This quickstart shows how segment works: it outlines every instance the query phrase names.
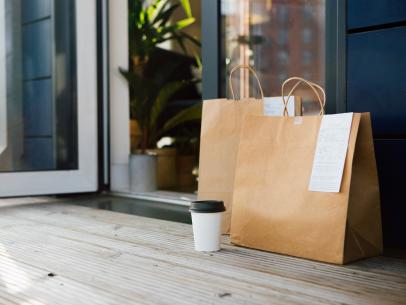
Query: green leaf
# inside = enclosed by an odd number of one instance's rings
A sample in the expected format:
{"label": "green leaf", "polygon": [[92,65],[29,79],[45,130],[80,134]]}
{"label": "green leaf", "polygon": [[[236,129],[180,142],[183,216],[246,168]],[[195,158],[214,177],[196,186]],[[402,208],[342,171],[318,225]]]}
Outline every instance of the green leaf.
{"label": "green leaf", "polygon": [[195,37],[185,32],[181,32],[180,34],[182,37],[187,39],[196,45],[200,47],[201,47],[201,42]]}
{"label": "green leaf", "polygon": [[201,120],[202,110],[202,102],[199,103],[181,111],[166,122],[163,127],[160,133],[161,134],[162,134],[184,123],[195,120]]}
{"label": "green leaf", "polygon": [[181,0],[181,3],[184,10],[187,16],[188,17],[192,17],[192,12],[189,0]]}
{"label": "green leaf", "polygon": [[159,10],[162,0],[156,0],[155,2],[148,6],[146,10],[147,12],[148,18],[150,21],[153,20],[153,19],[157,13],[158,9]]}
{"label": "green leaf", "polygon": [[153,104],[151,111],[150,123],[150,127],[154,127],[156,124],[160,115],[165,108],[167,104],[171,97],[175,94],[181,89],[187,85],[187,82],[181,81],[174,81],[168,83],[163,86]]}
{"label": "green leaf", "polygon": [[157,14],[154,19],[152,23],[154,25],[158,23],[158,25],[162,27],[163,26],[168,22],[173,13],[179,6],[179,4],[175,4],[167,8],[168,5],[166,4],[164,5],[163,5],[161,9]]}
{"label": "green leaf", "polygon": [[184,53],[185,54],[189,53],[188,52],[185,44],[181,36],[175,35],[174,36],[177,42],[181,48]]}
{"label": "green leaf", "polygon": [[187,27],[188,26],[194,23],[195,22],[195,18],[193,17],[188,17],[190,18],[183,19],[175,23],[176,29],[179,30],[180,30]]}
{"label": "green leaf", "polygon": [[193,52],[193,56],[195,59],[198,70],[199,68],[200,73],[202,73],[202,69],[203,69],[202,65],[202,61],[201,60],[200,55],[195,52]]}
{"label": "green leaf", "polygon": [[162,29],[163,30],[159,33],[162,35],[169,34],[176,35],[178,31],[194,23],[195,19],[195,18],[191,17],[193,18],[189,18],[181,20],[172,25],[166,27]]}
{"label": "green leaf", "polygon": [[157,94],[155,89],[154,84],[151,80],[141,77],[135,73],[119,68],[120,73],[126,78],[129,84],[132,99],[130,105],[132,115],[136,118],[139,123],[141,127],[145,127],[149,125],[149,121],[151,108],[151,105],[156,98]]}

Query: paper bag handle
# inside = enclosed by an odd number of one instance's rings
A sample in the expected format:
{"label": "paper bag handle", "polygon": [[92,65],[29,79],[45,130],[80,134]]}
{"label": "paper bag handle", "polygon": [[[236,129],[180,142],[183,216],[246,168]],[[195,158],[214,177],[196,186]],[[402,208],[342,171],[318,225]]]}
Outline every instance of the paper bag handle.
{"label": "paper bag handle", "polygon": [[257,81],[260,91],[261,95],[261,99],[264,99],[264,95],[262,87],[258,76],[255,70],[251,67],[247,65],[240,64],[232,68],[229,75],[229,87],[232,95],[232,99],[235,100],[234,89],[233,91],[232,80],[232,75],[236,70],[241,69],[248,69],[253,75]]}
{"label": "paper bag handle", "polygon": [[[320,105],[320,115],[324,115],[324,110],[326,99],[326,95],[324,89],[319,85],[313,82],[307,80],[300,77],[291,77],[284,81],[282,85],[281,91],[282,97],[284,104],[284,115],[285,117],[288,113],[287,108],[289,99],[294,91],[300,84],[304,83],[308,85],[313,91],[317,97],[318,100]],[[286,84],[294,80],[297,80],[296,84],[292,87],[288,95],[287,99],[285,99],[285,95],[284,93]],[[322,100],[320,96],[320,95],[316,88],[319,89],[322,94],[323,98]]]}

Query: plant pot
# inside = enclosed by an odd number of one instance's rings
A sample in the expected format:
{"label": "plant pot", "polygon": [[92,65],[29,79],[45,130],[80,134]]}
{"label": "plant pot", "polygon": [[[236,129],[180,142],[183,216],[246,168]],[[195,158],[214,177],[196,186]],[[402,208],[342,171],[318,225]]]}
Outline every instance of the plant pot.
{"label": "plant pot", "polygon": [[166,147],[147,151],[157,155],[157,189],[174,189],[177,184],[177,171],[176,160],[177,152],[176,148]]}
{"label": "plant pot", "polygon": [[149,154],[131,154],[130,157],[129,167],[130,169],[130,192],[148,192],[155,191],[157,188],[156,178],[157,166],[157,156]]}
{"label": "plant pot", "polygon": [[141,142],[142,135],[141,130],[138,123],[135,119],[131,119],[130,122],[130,141],[131,153],[135,154],[137,149],[139,146]]}
{"label": "plant pot", "polygon": [[178,155],[177,158],[177,173],[178,187],[180,191],[191,192],[189,191],[194,191],[196,187],[196,178],[193,174],[193,170],[196,164],[196,157],[193,155]]}

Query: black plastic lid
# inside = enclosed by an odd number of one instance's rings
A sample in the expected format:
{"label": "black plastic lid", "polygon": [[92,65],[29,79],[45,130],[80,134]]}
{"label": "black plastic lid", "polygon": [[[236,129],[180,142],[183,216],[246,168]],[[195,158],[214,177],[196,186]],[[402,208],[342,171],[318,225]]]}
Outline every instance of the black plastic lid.
{"label": "black plastic lid", "polygon": [[204,200],[200,201],[195,201],[191,202],[190,211],[197,213],[212,213],[223,212],[226,210],[223,201],[209,200]]}

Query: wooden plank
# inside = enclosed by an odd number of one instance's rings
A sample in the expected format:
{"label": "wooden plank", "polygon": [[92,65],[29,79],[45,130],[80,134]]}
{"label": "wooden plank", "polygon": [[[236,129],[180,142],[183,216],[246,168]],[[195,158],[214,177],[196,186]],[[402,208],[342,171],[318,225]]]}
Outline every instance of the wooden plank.
{"label": "wooden plank", "polygon": [[58,199],[54,197],[48,197],[50,196],[46,197],[24,197],[10,198],[4,199],[0,198],[0,207],[10,207],[22,205],[26,205],[46,203],[57,202],[61,202],[65,201],[62,199]]}
{"label": "wooden plank", "polygon": [[[132,227],[137,229],[146,231],[148,233],[156,232],[165,237],[167,232],[175,236],[181,237],[184,242],[191,245],[192,234],[190,225],[180,224],[174,224],[169,222],[170,225],[163,227],[163,224],[168,223],[159,220],[151,219],[125,214],[112,213],[105,211],[74,206],[56,205],[49,206],[43,205],[34,207],[35,211],[34,219],[39,220],[43,223],[47,223],[62,226],[66,223],[68,227],[79,229],[83,226],[87,227],[89,223],[89,217],[93,222],[96,221],[101,225],[105,223],[110,224],[115,230],[112,230],[107,227],[104,233],[111,237],[116,230],[123,227]],[[396,275],[406,277],[402,269],[397,266],[391,267],[398,262],[404,267],[404,260],[399,260],[386,258],[386,260],[391,260],[391,264],[382,266],[380,262],[380,258],[373,258],[368,260],[364,260],[355,264],[345,266],[345,268],[352,268],[357,269],[358,264],[364,266],[360,269],[366,271],[366,267],[375,268],[375,272],[389,272],[389,268]],[[319,264],[301,259],[299,260],[290,257],[278,256],[279,257],[287,259],[289,265],[297,261],[301,265],[306,264],[312,268]],[[323,270],[331,271],[326,264],[321,264]],[[60,222],[59,216],[55,219],[52,218],[62,213],[64,219]],[[122,228],[121,235],[125,238],[123,234],[126,228]],[[28,218],[31,217],[24,212],[24,217]],[[102,233],[97,227],[97,235]],[[254,252],[260,255],[267,252]],[[128,232],[130,237],[133,235],[133,232]],[[170,241],[168,246],[172,246],[172,241]],[[13,214],[18,217],[18,212]],[[154,242],[154,237],[149,242]],[[266,253],[266,259],[270,259]],[[39,212],[43,216],[38,216]],[[47,217],[52,214],[53,217]],[[235,248],[240,250],[243,248]]]}
{"label": "wooden plank", "polygon": [[[286,259],[289,261],[287,263],[290,265],[294,264],[294,262],[299,262],[300,266],[292,266],[296,269],[301,266],[302,266],[307,263],[310,268],[311,269],[307,271],[310,271],[314,268],[320,265],[320,266],[324,267],[318,272],[317,276],[319,277],[322,272],[327,269],[329,273],[329,277],[331,277],[331,272],[332,272],[331,268],[328,268],[330,265],[323,264],[306,261],[296,259],[288,257],[280,256],[277,257],[284,259]],[[66,219],[72,226],[76,228],[80,228],[81,224],[81,223],[77,218],[75,223],[75,219]],[[151,236],[151,238],[147,241],[149,242],[153,242],[157,239],[160,240],[162,239],[158,236]],[[145,225],[143,220],[145,220],[144,218],[140,218],[137,222],[141,221],[140,225],[140,229],[145,228]],[[170,248],[176,240],[176,238],[173,240],[171,240],[167,243]],[[128,236],[129,236],[131,242],[131,237],[137,234],[133,234],[133,232],[129,232]],[[364,278],[367,279],[370,277],[370,274],[364,274]],[[122,231],[121,236],[125,238],[123,234],[126,228],[122,228],[121,233]],[[146,233],[150,233],[150,232],[153,228],[154,227],[149,227]],[[153,224],[154,220],[148,220],[147,218],[147,223]],[[191,232],[189,232],[186,234],[189,239],[191,238]],[[64,211],[63,214],[64,212],[65,217],[68,217],[68,211]],[[349,270],[347,273],[350,275],[353,275],[353,271]],[[125,217],[129,217],[134,220],[133,216],[123,215],[121,215]],[[97,234],[101,234],[100,230],[96,227]],[[82,217],[85,211],[85,210],[81,210],[81,215]],[[257,253],[261,254],[265,254],[265,252],[260,252],[254,251]],[[161,228],[157,228],[158,232],[163,230]],[[235,248],[233,249],[237,249],[241,252],[242,248]],[[107,234],[111,232],[113,232],[109,230],[111,229],[107,230]],[[60,223],[59,220],[55,220],[56,223]],[[188,245],[191,245],[191,241],[188,241]],[[87,223],[85,220],[81,220],[86,224]],[[177,235],[178,235],[182,232],[177,232],[176,236]],[[332,266],[336,269],[333,270],[335,270],[338,268],[336,266]],[[185,227],[185,225],[181,225],[181,228]],[[265,258],[269,259],[269,255]],[[337,269],[340,270],[341,271],[346,269],[339,269]],[[47,220],[52,222],[54,220]],[[45,218],[43,221],[47,221]],[[158,221],[158,223],[163,223],[159,221]],[[185,236],[181,236],[185,238],[187,237]],[[100,211],[96,211],[97,213]],[[107,214],[111,214],[109,213],[107,212]],[[183,235],[185,235],[184,233],[183,231]],[[280,263],[280,261],[277,262]]]}
{"label": "wooden plank", "polygon": [[[211,303],[240,304],[244,303],[257,304],[273,303],[278,304],[381,304],[385,303],[400,304],[406,300],[406,262],[398,259],[375,258],[347,266],[337,266],[231,246],[225,238],[222,252],[211,254],[193,252],[192,228],[188,225],[62,204],[2,208],[0,214],[0,243],[7,251],[0,251],[0,265],[8,256],[24,270],[29,267],[38,270],[53,270],[61,278],[71,281],[76,290],[85,289],[92,291],[104,290],[105,298],[111,297],[115,305],[114,298],[122,298],[126,301],[171,304]],[[7,289],[0,285],[0,300]],[[39,290],[31,295],[43,297],[43,291]],[[51,299],[56,297],[45,295]]]}
{"label": "wooden plank", "polygon": [[[21,228],[21,231],[4,233],[0,233],[0,242],[5,245],[12,244],[12,253],[14,258],[23,261],[29,259],[31,263],[38,265],[47,265],[58,274],[63,274],[68,277],[74,277],[81,281],[84,277],[86,281],[90,279],[99,286],[104,287],[108,290],[115,283],[120,283],[119,287],[114,287],[115,292],[128,297],[134,297],[134,291],[145,290],[161,298],[164,293],[167,300],[180,304],[182,299],[188,304],[191,300],[204,301],[206,295],[215,296],[224,292],[225,286],[227,292],[232,294],[232,303],[241,304],[248,300],[253,304],[263,304],[270,300],[269,295],[272,294],[272,299],[275,304],[297,303],[297,294],[282,293],[278,288],[267,287],[263,285],[256,287],[254,296],[249,285],[242,285],[233,278],[228,277],[224,278],[218,277],[209,270],[201,270],[192,266],[185,267],[175,262],[166,261],[161,253],[161,259],[138,256],[131,253],[125,253],[113,248],[102,248],[89,244],[79,243],[73,240],[64,239],[60,237],[47,236],[45,244],[39,241],[44,232],[38,232],[33,235],[23,224],[18,224],[14,228]],[[36,253],[35,257],[30,254],[26,254],[26,249],[30,249]],[[18,245],[12,242],[18,238]],[[65,269],[67,264],[70,266],[69,270]],[[134,273],[139,276],[133,278]]]}
{"label": "wooden plank", "polygon": [[[107,304],[112,301],[118,304],[133,304],[122,297],[106,294],[102,288],[96,289],[87,285],[83,285],[62,276],[56,278],[48,276],[50,270],[34,267],[27,263],[19,262],[9,253],[9,249],[2,245],[0,249],[0,296],[12,302],[19,304],[33,304],[37,305],[44,304],[82,304],[83,299],[92,300],[92,304]],[[4,304],[9,304],[9,302],[5,302]]]}

